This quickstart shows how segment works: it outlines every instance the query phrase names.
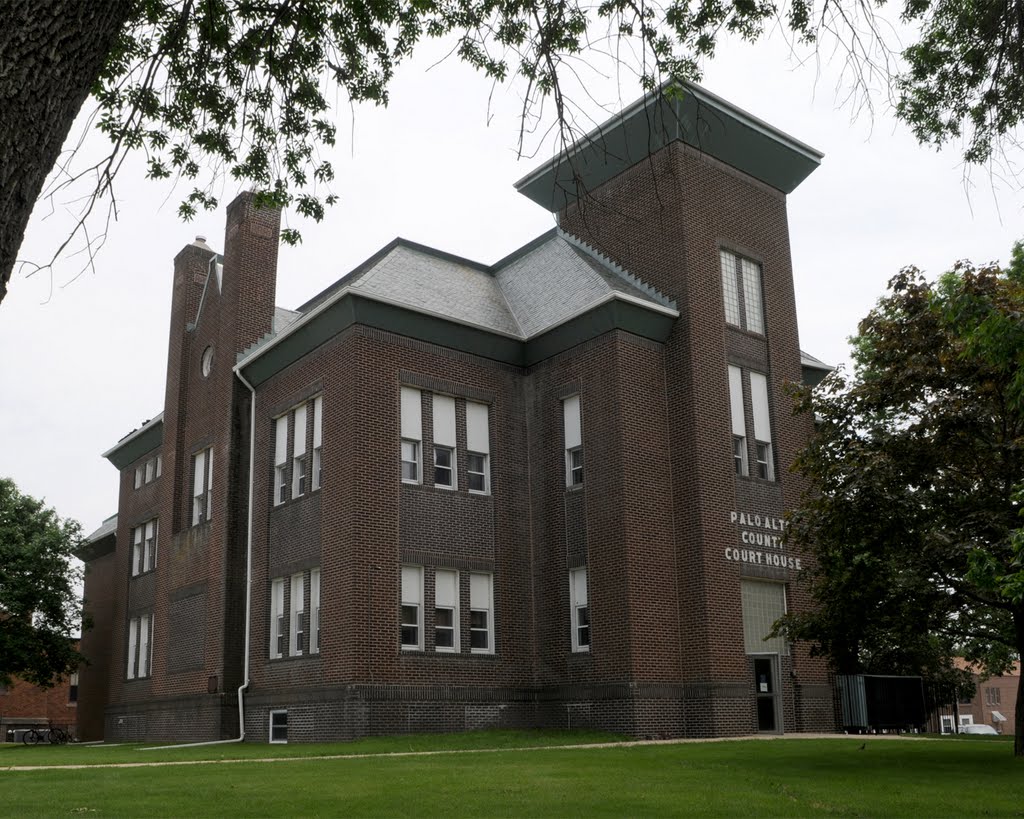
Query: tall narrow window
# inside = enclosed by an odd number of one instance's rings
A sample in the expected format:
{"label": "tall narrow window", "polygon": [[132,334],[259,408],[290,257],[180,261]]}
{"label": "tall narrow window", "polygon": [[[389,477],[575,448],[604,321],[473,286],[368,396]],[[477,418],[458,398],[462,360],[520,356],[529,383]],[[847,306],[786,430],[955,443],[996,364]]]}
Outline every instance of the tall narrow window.
{"label": "tall narrow window", "polygon": [[139,618],[132,618],[129,621],[127,656],[127,668],[126,673],[127,679],[134,679],[137,675],[137,653],[139,622]]}
{"label": "tall narrow window", "polygon": [[407,387],[401,387],[401,480],[410,483],[420,483],[420,452],[422,436],[422,422],[421,395],[419,390]]}
{"label": "tall narrow window", "polygon": [[747,460],[747,453],[742,384],[742,373],[739,367],[728,365],[730,409],[732,436],[732,446],[735,474],[743,476],[748,475]]}
{"label": "tall narrow window", "polygon": [[738,327],[742,324],[741,319],[739,295],[739,279],[737,265],[737,257],[730,252],[721,249],[720,256],[725,315],[727,323]]}
{"label": "tall narrow window", "polygon": [[305,494],[307,477],[306,472],[306,406],[302,405],[294,410],[294,431],[292,467],[292,498],[299,497]]}
{"label": "tall narrow window", "polygon": [[146,614],[129,619],[128,627],[127,665],[126,672],[127,679],[133,679],[151,676],[152,640],[152,614]]}
{"label": "tall narrow window", "polygon": [[402,566],[401,577],[400,632],[401,647],[405,650],[423,650],[422,633],[423,569],[418,566]]}
{"label": "tall narrow window", "polygon": [[298,573],[291,576],[291,585],[290,606],[291,610],[289,652],[290,656],[300,656],[303,652],[305,637],[304,582],[304,573]]}
{"label": "tall narrow window", "polygon": [[145,465],[145,483],[150,483],[154,479],[156,462],[155,459],[148,459]]}
{"label": "tall narrow window", "polygon": [[471,573],[470,578],[470,639],[471,651],[475,653],[494,653],[493,594],[493,575],[483,573]]}
{"label": "tall narrow window", "polygon": [[157,520],[153,519],[135,528],[133,537],[132,570],[133,576],[155,569],[157,548],[158,524]]}
{"label": "tall narrow window", "polygon": [[433,394],[433,403],[434,472],[434,486],[454,489],[458,486],[455,423],[455,400],[449,396]]}
{"label": "tall narrow window", "polygon": [[143,571],[149,571],[156,567],[158,524],[156,519],[150,521],[146,523],[145,538],[145,551]]}
{"label": "tall narrow window", "polygon": [[590,634],[587,579],[587,568],[581,568],[570,571],[571,638],[573,652],[584,652],[590,650]]}
{"label": "tall narrow window", "polygon": [[287,485],[286,481],[287,463],[287,449],[288,415],[286,414],[275,420],[274,495],[274,504],[279,505],[287,499]]}
{"label": "tall narrow window", "polygon": [[136,467],[134,475],[134,488],[138,489],[142,486],[143,482],[143,468],[140,464],[140,466]]}
{"label": "tall narrow window", "polygon": [[285,631],[284,614],[284,578],[273,579],[271,590],[270,644],[269,649],[269,656],[274,659],[283,657]]}
{"label": "tall narrow window", "polygon": [[466,401],[467,467],[468,488],[470,492],[483,494],[490,493],[489,469],[489,407],[484,404]]}
{"label": "tall narrow window", "polygon": [[761,283],[761,269],[759,265],[747,259],[741,259],[742,280],[743,282],[746,329],[755,333],[763,334],[764,330],[763,317]]}
{"label": "tall narrow window", "polygon": [[322,420],[323,400],[322,396],[318,396],[314,401],[313,444],[312,475],[312,491],[320,489],[322,485]]}
{"label": "tall narrow window", "polygon": [[566,485],[571,487],[583,484],[583,457],[581,427],[580,396],[576,395],[563,400],[564,439],[565,453]]}
{"label": "tall narrow window", "polygon": [[764,322],[762,301],[761,268],[757,263],[726,250],[720,250],[720,256],[725,317],[728,324],[759,334],[764,334]]}
{"label": "tall narrow window", "polygon": [[138,575],[143,572],[144,553],[145,549],[144,544],[144,526],[139,526],[134,529],[132,564],[132,576]]}
{"label": "tall narrow window", "polygon": [[760,373],[750,372],[751,395],[753,410],[753,428],[756,445],[757,469],[757,477],[767,480],[774,480],[774,470],[770,423],[768,388],[766,376]]}
{"label": "tall narrow window", "polygon": [[309,642],[311,655],[320,652],[320,639],[321,605],[320,601],[321,585],[321,569],[313,569],[310,574],[310,618],[309,631],[310,635]]}
{"label": "tall narrow window", "polygon": [[161,477],[162,471],[162,455],[157,455],[156,462],[155,477]]}
{"label": "tall narrow window", "polygon": [[208,448],[196,453],[193,457],[193,505],[192,522],[193,526],[209,521],[212,517],[212,477],[213,461],[212,448]]}
{"label": "tall narrow window", "polygon": [[151,615],[144,615],[139,618],[139,644],[138,677],[146,677],[150,675],[151,648],[152,636]]}
{"label": "tall narrow window", "polygon": [[455,571],[438,569],[435,573],[435,614],[434,618],[435,636],[435,650],[439,652],[458,652],[460,648],[459,631],[459,574]]}

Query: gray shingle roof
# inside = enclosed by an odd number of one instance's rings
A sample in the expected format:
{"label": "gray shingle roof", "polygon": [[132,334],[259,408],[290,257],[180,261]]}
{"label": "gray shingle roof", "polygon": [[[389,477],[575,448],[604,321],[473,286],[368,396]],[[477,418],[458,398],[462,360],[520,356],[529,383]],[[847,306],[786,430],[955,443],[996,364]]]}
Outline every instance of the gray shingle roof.
{"label": "gray shingle roof", "polygon": [[619,294],[658,309],[672,306],[668,300],[586,246],[554,229],[489,268],[400,239],[303,307],[308,312],[345,288],[367,297],[379,299],[521,339],[529,338],[544,332],[600,302]]}
{"label": "gray shingle roof", "polygon": [[84,539],[84,543],[89,544],[93,543],[117,531],[118,515],[114,514],[103,521],[100,527],[98,528]]}
{"label": "gray shingle roof", "polygon": [[510,311],[496,279],[485,269],[448,257],[436,255],[416,247],[399,244],[349,284],[353,291],[466,323],[482,326],[500,333],[520,337],[521,333],[514,316]]}

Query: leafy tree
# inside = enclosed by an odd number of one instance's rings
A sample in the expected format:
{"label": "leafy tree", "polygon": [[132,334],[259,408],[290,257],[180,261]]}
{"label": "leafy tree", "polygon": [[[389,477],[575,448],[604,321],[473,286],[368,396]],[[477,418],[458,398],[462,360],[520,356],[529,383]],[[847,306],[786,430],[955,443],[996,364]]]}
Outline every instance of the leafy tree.
{"label": "leafy tree", "polygon": [[[0,33],[0,296],[2,302],[28,219],[84,101],[91,93],[99,105],[93,121],[110,139],[110,151],[91,167],[74,173],[63,159],[47,193],[50,197],[85,177],[90,187],[76,230],[58,247],[54,259],[80,234],[91,248],[86,222],[97,202],[107,196],[113,210],[112,186],[128,150],[144,152],[150,177],[183,179],[190,189],[179,207],[183,218],[217,205],[214,182],[225,177],[257,190],[260,201],[286,206],[318,221],[332,201],[332,169],[319,150],[334,143],[335,128],[328,102],[335,86],[350,100],[386,104],[394,69],[425,38],[447,38],[458,58],[498,82],[517,80],[523,97],[523,131],[535,126],[546,100],[552,100],[563,143],[572,135],[572,102],[563,91],[562,77],[575,74],[584,60],[600,54],[634,69],[648,89],[668,75],[699,80],[701,61],[712,56],[723,33],[753,41],[775,26],[807,44],[834,37],[854,88],[864,93],[877,75],[897,93],[897,111],[922,142],[939,144],[964,138],[966,161],[984,164],[1024,116],[1024,27],[1019,24],[1022,0],[969,3],[959,0],[901,0],[900,19],[918,29],[919,37],[896,58],[874,13],[886,0],[597,0],[190,0],[105,0],[101,4],[62,0],[8,0]],[[289,229],[282,238],[295,243],[299,234]]]}
{"label": "leafy tree", "polygon": [[[816,390],[802,392],[799,409],[816,413],[818,432],[795,466],[809,481],[810,491],[792,518],[788,536],[817,558],[804,577],[820,607],[815,612],[787,617],[779,626],[793,638],[811,640],[839,672],[921,672],[933,678],[948,674],[953,656],[963,656],[988,673],[1001,673],[1024,654],[1024,264],[1024,249],[1019,242],[1005,271],[994,265],[979,268],[962,261],[932,284],[915,268],[907,268],[890,281],[889,292],[860,324],[853,342],[854,374],[833,373]],[[1024,757],[1024,689],[1021,685],[1017,700],[1015,754]]]}
{"label": "leafy tree", "polygon": [[72,562],[72,551],[81,543],[81,527],[76,521],[59,519],[55,511],[34,498],[21,494],[11,479],[0,479],[0,684],[9,684],[13,676],[39,686],[50,687],[80,665],[82,658],[74,647],[74,634],[79,622],[81,603],[76,589],[81,579],[80,571]]}

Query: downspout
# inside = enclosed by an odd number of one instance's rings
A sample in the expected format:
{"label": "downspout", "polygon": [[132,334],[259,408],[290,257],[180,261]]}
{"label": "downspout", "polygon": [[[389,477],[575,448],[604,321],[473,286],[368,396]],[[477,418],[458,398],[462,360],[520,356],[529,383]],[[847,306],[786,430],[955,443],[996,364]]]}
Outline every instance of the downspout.
{"label": "downspout", "polygon": [[243,681],[237,690],[237,701],[239,725],[239,736],[231,739],[204,742],[147,747],[139,750],[150,750],[199,747],[213,745],[240,743],[245,739],[244,708],[244,691],[249,685],[251,601],[254,500],[253,494],[254,482],[256,415],[256,390],[242,375],[236,367],[234,371],[241,382],[250,392],[250,433],[248,511],[246,549],[246,587]]}

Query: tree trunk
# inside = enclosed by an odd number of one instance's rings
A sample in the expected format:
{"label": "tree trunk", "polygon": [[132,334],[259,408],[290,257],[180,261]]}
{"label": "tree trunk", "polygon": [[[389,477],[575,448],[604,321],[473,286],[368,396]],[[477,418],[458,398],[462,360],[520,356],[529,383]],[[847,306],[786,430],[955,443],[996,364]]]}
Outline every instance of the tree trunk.
{"label": "tree trunk", "polygon": [[1014,613],[1014,623],[1016,634],[1016,644],[1018,656],[1018,682],[1015,708],[1016,708],[1014,723],[1015,736],[1014,741],[1014,755],[1018,757],[1024,757],[1024,608],[1018,608]]}
{"label": "tree trunk", "polygon": [[7,0],[0,26],[0,299],[2,303],[31,212],[58,157],[77,114],[95,82],[118,35],[132,15],[135,4],[132,0]]}

